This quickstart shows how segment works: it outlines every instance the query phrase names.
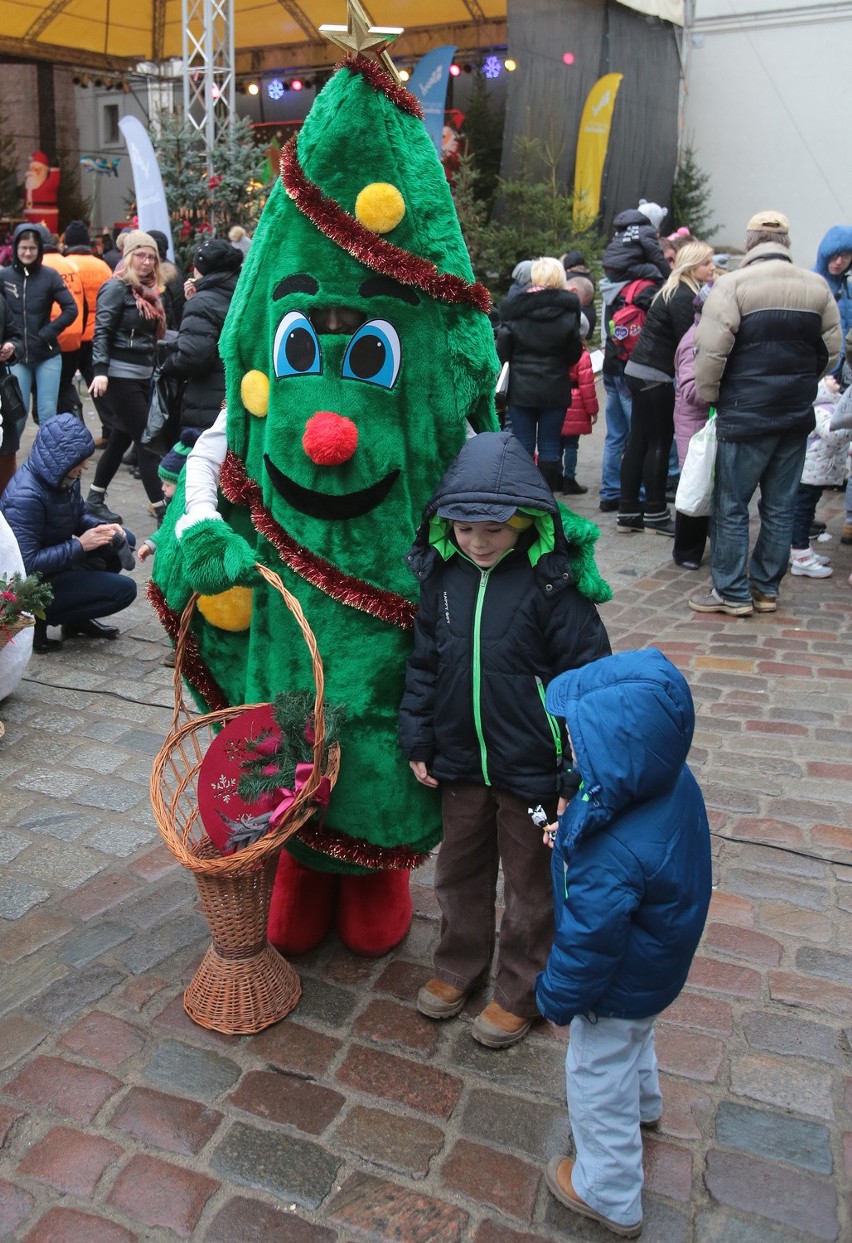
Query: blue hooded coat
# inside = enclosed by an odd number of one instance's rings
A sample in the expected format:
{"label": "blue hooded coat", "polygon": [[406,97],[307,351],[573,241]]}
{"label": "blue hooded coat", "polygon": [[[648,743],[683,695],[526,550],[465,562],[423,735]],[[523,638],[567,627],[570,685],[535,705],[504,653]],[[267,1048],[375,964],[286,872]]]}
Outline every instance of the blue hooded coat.
{"label": "blue hooded coat", "polygon": [[[813,270],[823,276],[835,297],[840,315],[844,342],[852,327],[852,293],[849,286],[849,278],[851,265],[840,275],[829,274],[828,265],[830,260],[839,254],[846,253],[852,254],[852,225],[836,225],[829,229],[819,244],[816,264]],[[842,355],[838,368],[842,367]]]}
{"label": "blue hooded coat", "polygon": [[577,1014],[592,1012],[600,1017],[646,1018],[661,1012],[681,992],[703,929],[711,894],[710,830],[701,792],[685,762],[694,730],[694,708],[686,679],[658,650],[621,653],[560,675],[547,687],[547,711],[566,720],[574,755],[574,765],[584,783],[561,818],[552,860],[556,935],[546,968],[536,981],[536,1002],[543,1016],[564,1026]]}
{"label": "blue hooded coat", "polygon": [[88,429],[75,416],[66,413],[55,416],[40,427],[27,460],[17,471],[0,499],[0,507],[18,542],[27,573],[39,572],[46,578],[86,565],[86,552],[74,536],[101,524],[102,520],[86,513],[79,480],[65,482],[68,472],[95,452],[94,441]]}

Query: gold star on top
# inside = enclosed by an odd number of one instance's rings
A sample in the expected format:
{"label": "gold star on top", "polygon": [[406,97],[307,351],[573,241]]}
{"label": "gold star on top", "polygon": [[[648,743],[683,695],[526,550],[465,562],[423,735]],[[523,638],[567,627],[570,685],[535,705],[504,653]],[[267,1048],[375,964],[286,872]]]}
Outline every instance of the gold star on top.
{"label": "gold star on top", "polygon": [[345,51],[359,54],[376,53],[378,58],[397,83],[400,79],[386,46],[404,32],[402,27],[374,27],[369,16],[359,0],[347,0],[348,26],[324,24],[319,27],[319,31],[335,44]]}

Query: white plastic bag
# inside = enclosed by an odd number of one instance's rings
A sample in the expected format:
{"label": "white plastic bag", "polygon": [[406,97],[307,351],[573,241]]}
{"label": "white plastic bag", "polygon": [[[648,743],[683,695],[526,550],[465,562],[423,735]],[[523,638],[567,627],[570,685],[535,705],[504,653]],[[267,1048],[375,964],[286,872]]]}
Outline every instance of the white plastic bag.
{"label": "white plastic bag", "polygon": [[715,411],[711,409],[711,414],[706,424],[690,438],[687,454],[681,472],[676,494],[675,505],[677,511],[687,516],[696,517],[709,516],[712,504],[717,444]]}

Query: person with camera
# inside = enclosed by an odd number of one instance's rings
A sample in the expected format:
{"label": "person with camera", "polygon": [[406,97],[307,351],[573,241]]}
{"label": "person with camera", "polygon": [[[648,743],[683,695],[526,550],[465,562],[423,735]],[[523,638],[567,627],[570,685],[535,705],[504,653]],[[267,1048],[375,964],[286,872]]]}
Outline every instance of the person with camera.
{"label": "person with camera", "polygon": [[27,460],[16,472],[0,500],[0,508],[18,542],[27,574],[39,573],[52,586],[53,598],[44,618],[35,622],[33,648],[36,653],[49,653],[62,647],[61,641],[47,637],[48,626],[61,626],[63,638],[76,637],[116,639],[119,629],[98,620],[127,608],[137,596],[136,583],[120,571],[134,568],[134,534],[117,523],[106,522],[86,511],[79,482],[96,447],[88,429],[73,414],[63,413],[41,425]]}

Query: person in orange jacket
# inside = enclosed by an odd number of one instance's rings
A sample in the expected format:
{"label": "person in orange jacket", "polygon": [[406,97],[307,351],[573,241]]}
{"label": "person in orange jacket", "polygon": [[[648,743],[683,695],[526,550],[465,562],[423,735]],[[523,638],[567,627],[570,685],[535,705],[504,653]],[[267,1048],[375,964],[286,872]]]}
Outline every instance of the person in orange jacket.
{"label": "person in orange jacket", "polygon": [[576,473],[579,439],[581,435],[590,434],[597,420],[599,409],[594,372],[588,350],[584,347],[581,357],[570,370],[571,388],[571,404],[566,413],[562,428],[563,474],[561,492],[570,495],[578,495],[588,492],[587,488],[576,481]]}
{"label": "person in orange jacket", "polygon": [[[92,347],[95,323],[95,309],[98,290],[113,275],[109,265],[94,253],[88,228],[82,220],[71,220],[64,231],[65,257],[76,264],[82,284],[85,305],[84,310],[81,342],[76,350],[63,350],[60,389],[60,403],[63,409],[74,409],[78,403],[74,401],[73,379],[78,370],[88,387],[93,380]],[[109,414],[100,397],[94,403],[101,422],[102,431],[101,440],[105,441],[109,434]]]}

